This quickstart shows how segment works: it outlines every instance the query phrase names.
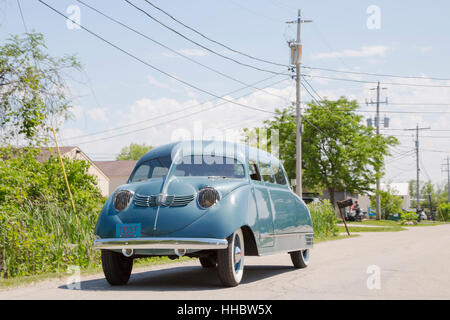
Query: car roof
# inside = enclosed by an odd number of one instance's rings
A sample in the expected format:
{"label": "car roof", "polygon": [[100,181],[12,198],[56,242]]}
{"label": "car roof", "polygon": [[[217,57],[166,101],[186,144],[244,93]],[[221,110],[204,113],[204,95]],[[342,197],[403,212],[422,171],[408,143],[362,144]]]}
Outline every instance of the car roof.
{"label": "car roof", "polygon": [[184,155],[193,155],[210,154],[218,156],[226,156],[235,158],[245,163],[247,158],[254,160],[274,160],[278,161],[278,159],[269,153],[263,150],[251,147],[245,144],[225,141],[209,140],[187,140],[172,143],[156,147],[145,154],[138,162],[138,164],[145,161],[159,157],[169,156],[173,159],[176,153],[180,152]]}

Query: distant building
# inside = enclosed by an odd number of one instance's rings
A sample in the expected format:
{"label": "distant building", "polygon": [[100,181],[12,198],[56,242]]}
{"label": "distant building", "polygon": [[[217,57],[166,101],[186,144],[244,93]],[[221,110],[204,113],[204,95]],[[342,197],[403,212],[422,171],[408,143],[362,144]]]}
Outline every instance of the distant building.
{"label": "distant building", "polygon": [[391,183],[387,184],[381,184],[380,186],[381,190],[386,191],[389,189],[393,191],[394,194],[400,196],[402,199],[402,209],[409,210],[410,208],[411,201],[411,197],[409,191],[409,184],[407,183]]}
{"label": "distant building", "polygon": [[109,183],[108,194],[109,195],[119,186],[126,183],[129,177],[137,162],[137,160],[118,160],[114,161],[97,161],[93,163],[100,168],[104,172],[105,172],[109,179]]}
{"label": "distant building", "polygon": [[[79,147],[73,146],[64,146],[59,148],[62,155],[60,156],[75,160],[82,160],[87,161],[90,165],[88,171],[89,174],[93,176],[97,179],[98,186],[103,197],[109,196],[109,184],[110,180],[106,173],[93,162]],[[38,156],[38,160],[42,162],[48,160],[51,155],[58,158],[58,155],[56,147],[49,147],[47,148],[41,148],[41,152]]]}

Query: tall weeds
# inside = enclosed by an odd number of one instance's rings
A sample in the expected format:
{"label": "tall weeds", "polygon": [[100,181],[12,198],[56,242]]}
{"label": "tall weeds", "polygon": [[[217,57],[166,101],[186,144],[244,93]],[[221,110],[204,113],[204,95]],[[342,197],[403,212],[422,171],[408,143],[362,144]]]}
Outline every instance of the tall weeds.
{"label": "tall weeds", "polygon": [[337,217],[333,207],[328,200],[324,200],[323,202],[319,203],[312,203],[308,204],[312,220],[313,227],[316,237],[323,237],[334,236],[338,233],[337,222]]}

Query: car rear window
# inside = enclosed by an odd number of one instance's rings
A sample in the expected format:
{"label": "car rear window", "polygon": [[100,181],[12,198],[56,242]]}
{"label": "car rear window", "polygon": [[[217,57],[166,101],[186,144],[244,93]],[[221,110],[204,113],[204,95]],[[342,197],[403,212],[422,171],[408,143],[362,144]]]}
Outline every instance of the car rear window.
{"label": "car rear window", "polygon": [[186,156],[181,159],[181,162],[176,165],[174,172],[174,176],[213,176],[231,178],[245,178],[245,174],[244,165],[236,159],[218,156],[211,157],[195,156]]}

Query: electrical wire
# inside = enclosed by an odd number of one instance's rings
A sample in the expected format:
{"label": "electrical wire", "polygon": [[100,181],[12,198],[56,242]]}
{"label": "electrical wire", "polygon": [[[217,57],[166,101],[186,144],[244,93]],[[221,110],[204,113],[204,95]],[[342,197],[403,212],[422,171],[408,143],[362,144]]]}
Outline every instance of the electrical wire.
{"label": "electrical wire", "polygon": [[235,53],[242,55],[248,58],[262,62],[263,62],[274,65],[286,67],[291,67],[288,65],[274,62],[259,58],[253,56],[238,50],[232,48],[222,43],[207,36],[201,32],[186,24],[182,22],[166,11],[147,0],[144,1],[146,2],[153,7],[166,15],[170,18],[186,28],[190,30],[204,38]]}
{"label": "electrical wire", "polygon": [[[136,122],[130,123],[126,125],[118,126],[104,130],[78,136],[73,136],[65,139],[70,140],[77,139],[85,137],[92,136],[108,132],[114,131],[128,127],[135,126],[142,123],[146,123],[150,121],[162,118],[188,110],[205,104],[213,101],[218,99],[214,98],[213,99],[207,100],[203,102],[192,105],[170,112],[160,115],[142,120]],[[243,87],[225,94],[224,96],[230,95],[239,91],[241,91],[249,87]],[[270,87],[280,83],[287,79],[283,79],[270,84],[265,87]],[[258,83],[271,79],[277,76],[275,75],[257,82]],[[242,96],[238,97],[239,98],[246,96],[246,94]],[[247,95],[254,93],[254,91]]]}
{"label": "electrical wire", "polygon": [[[253,86],[234,77],[228,75],[216,69],[210,67],[175,50],[156,40],[116,19],[80,0],[75,0],[78,2],[101,15],[117,24],[118,24],[127,29],[162,47],[179,56],[188,60],[209,70],[231,80],[244,85],[251,87],[255,89],[261,90],[261,89]],[[263,91],[268,94],[286,100],[286,98],[266,91]]]}
{"label": "electrical wire", "polygon": [[[257,107],[250,106],[226,99],[218,95],[201,88],[188,82],[178,78],[159,68],[158,68],[116,45],[108,40],[107,40],[94,32],[73,20],[68,17],[56,9],[52,7],[42,0],[37,0],[46,6],[56,13],[78,25],[78,26],[97,38],[108,44],[116,49],[147,66],[154,70],[159,72],[183,84],[196,90],[209,95],[233,104],[238,105],[242,107],[250,109],[267,113],[273,113],[272,111],[268,111]],[[280,74],[279,72],[275,74]]]}
{"label": "electrical wire", "polygon": [[26,33],[28,33],[28,30],[25,20],[21,6],[20,1],[21,0],[17,0],[17,3],[19,10],[22,22]]}
{"label": "electrical wire", "polygon": [[[200,113],[210,111],[217,108],[218,107],[227,104],[227,102],[222,102],[206,110],[201,110],[187,114],[184,115],[174,119],[171,119],[148,126],[141,128],[121,133],[111,136],[80,142],[78,142],[79,145],[84,144],[106,140],[138,132],[152,128],[165,124],[166,124],[179,120],[187,118]],[[238,97],[241,98],[249,95],[253,93],[251,93]],[[159,117],[155,117],[155,118],[159,118],[162,116],[157,116]]]}
{"label": "electrical wire", "polygon": [[399,78],[412,79],[430,80],[445,81],[450,81],[450,78],[425,77],[413,76],[405,76],[389,74],[367,73],[369,72],[348,71],[332,69],[328,68],[317,67],[301,66],[304,68],[314,70],[330,71],[333,72],[351,74],[365,75],[383,77]]}
{"label": "electrical wire", "polygon": [[162,26],[175,33],[186,40],[212,53],[227,60],[232,61],[240,65],[244,66],[260,71],[275,74],[283,74],[281,73],[270,70],[264,69],[250,65],[229,57],[215,51],[195,41],[174,29],[157,19],[150,14],[145,10],[137,6],[128,0],[123,0],[126,2],[130,5],[143,13],[151,19],[156,22]]}
{"label": "electrical wire", "polygon": [[[378,82],[372,81],[363,80],[349,79],[339,78],[324,76],[306,74],[301,75],[304,76],[314,78],[319,78],[332,80],[341,81],[353,82],[362,83],[370,83],[375,84]],[[388,82],[383,82],[383,84],[388,85],[408,86],[419,87],[440,88],[450,88],[450,85],[435,85],[415,84],[398,83]]]}

